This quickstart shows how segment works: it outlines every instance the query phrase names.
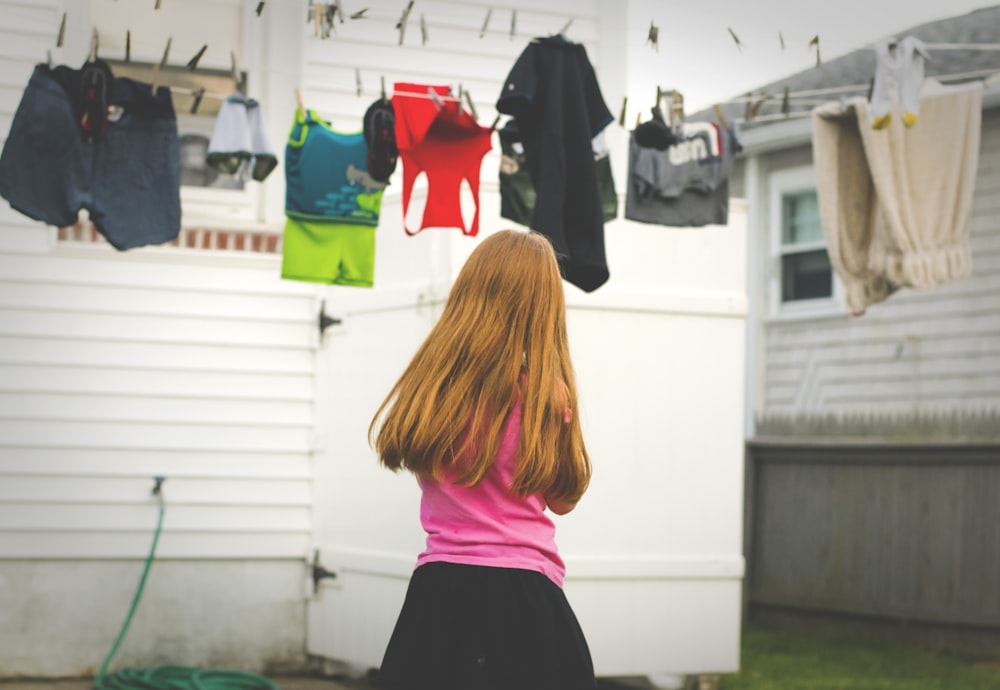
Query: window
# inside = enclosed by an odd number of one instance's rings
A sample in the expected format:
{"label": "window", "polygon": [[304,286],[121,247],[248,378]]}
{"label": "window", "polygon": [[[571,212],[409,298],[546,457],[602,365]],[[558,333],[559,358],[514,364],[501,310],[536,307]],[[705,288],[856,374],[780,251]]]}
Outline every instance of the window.
{"label": "window", "polygon": [[833,284],[831,267],[825,246],[819,214],[817,193],[814,189],[783,193],[781,205],[781,303],[832,297]]}
{"label": "window", "polygon": [[799,315],[826,312],[835,306],[836,284],[827,251],[821,223],[814,171],[811,167],[784,169],[769,176],[771,196],[770,214],[771,238],[771,302],[773,315]]}

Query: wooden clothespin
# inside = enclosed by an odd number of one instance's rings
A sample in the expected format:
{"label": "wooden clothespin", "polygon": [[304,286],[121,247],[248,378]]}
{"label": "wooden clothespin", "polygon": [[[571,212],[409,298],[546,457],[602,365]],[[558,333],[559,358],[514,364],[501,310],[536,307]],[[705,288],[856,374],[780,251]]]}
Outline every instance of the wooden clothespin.
{"label": "wooden clothespin", "polygon": [[47,57],[47,64],[50,69],[52,69],[54,65],[53,66],[53,62],[52,53],[50,49],[47,49],[46,53]]}
{"label": "wooden clothespin", "polygon": [[67,12],[63,12],[57,36],[56,47],[61,49],[64,45],[67,17]]}
{"label": "wooden clothespin", "polygon": [[734,41],[739,51],[742,52],[743,47],[743,43],[731,27],[727,27],[728,32]]}
{"label": "wooden clothespin", "polygon": [[729,123],[725,117],[722,109],[719,104],[714,104],[713,109],[715,116],[721,126],[725,129],[730,129]]}
{"label": "wooden clothespin", "polygon": [[810,49],[815,45],[816,55],[816,66],[820,66],[822,64],[820,52],[820,38],[818,34],[810,40],[808,45]]}
{"label": "wooden clothespin", "polygon": [[199,50],[186,65],[187,69],[191,71],[196,70],[199,62],[202,57],[207,49],[207,44],[204,44]]}
{"label": "wooden clothespin", "polygon": [[414,0],[409,0],[408,3],[395,27],[399,32],[399,36],[398,45],[403,45],[408,17],[414,4]]}
{"label": "wooden clothespin", "polygon": [[159,10],[161,7],[161,0],[156,0],[154,7],[154,10]]}
{"label": "wooden clothespin", "polygon": [[366,14],[369,8],[365,8],[351,14],[350,17],[352,20],[356,20],[366,18]]}
{"label": "wooden clothespin", "polygon": [[129,63],[131,58],[131,39],[130,30],[127,30],[126,35],[124,62]]}
{"label": "wooden clothespin", "polygon": [[324,10],[320,3],[316,3],[312,6],[313,8],[314,36],[322,37],[322,26]]}
{"label": "wooden clothespin", "polygon": [[573,23],[574,19],[575,18],[571,17],[562,28],[558,34],[565,36],[569,29]]}
{"label": "wooden clothespin", "polygon": [[231,58],[231,76],[233,80],[235,90],[240,92],[243,80],[239,69],[235,52],[231,50],[230,54]]}
{"label": "wooden clothespin", "polygon": [[785,40],[783,36],[783,33],[779,31],[779,40],[782,52],[784,52],[786,48],[786,45]]}
{"label": "wooden clothespin", "polygon": [[190,114],[195,115],[200,105],[206,91],[205,87],[201,87],[192,93],[193,100],[192,105],[190,109]]}
{"label": "wooden clothespin", "polygon": [[426,45],[429,39],[426,21],[425,17],[422,13],[420,16],[420,25],[422,45]]}
{"label": "wooden clothespin", "polygon": [[511,40],[515,37],[516,31],[517,9],[512,10],[510,28],[510,38]]}
{"label": "wooden clothespin", "polygon": [[657,53],[658,51],[658,33],[659,29],[651,19],[649,30],[648,29],[647,43],[651,45]]}
{"label": "wooden clothespin", "polygon": [[380,75],[381,89],[381,99],[383,103],[388,102],[386,92],[385,79],[384,75]]}
{"label": "wooden clothespin", "polygon": [[359,98],[362,94],[362,84],[360,68],[355,67],[356,87],[356,94]]}
{"label": "wooden clothespin", "polygon": [[478,121],[478,115],[473,101],[469,91],[467,89],[464,93],[464,97],[470,111],[474,119]]}
{"label": "wooden clothespin", "polygon": [[756,100],[749,104],[747,121],[751,121],[755,119],[764,103],[768,100],[768,95],[762,92]]}
{"label": "wooden clothespin", "polygon": [[501,114],[497,114],[490,128],[491,132],[496,130],[501,118]]}
{"label": "wooden clothespin", "polygon": [[167,65],[172,41],[172,37],[168,37],[168,38],[159,66],[161,68],[165,68]]}
{"label": "wooden clothespin", "polygon": [[486,16],[479,35],[481,39],[485,36],[490,20],[492,12],[492,8],[488,8]]}
{"label": "wooden clothespin", "polygon": [[88,58],[89,63],[97,60],[99,51],[99,35],[98,31],[95,27],[92,32],[92,36]]}
{"label": "wooden clothespin", "polygon": [[298,86],[294,90],[297,106],[298,113],[301,118],[305,117],[307,112],[304,106],[301,90]]}
{"label": "wooden clothespin", "polygon": [[627,95],[624,96],[620,113],[618,120],[619,125],[623,127],[625,126],[625,120],[627,108],[628,99]]}
{"label": "wooden clothespin", "polygon": [[265,0],[260,0],[255,10],[257,18],[261,16],[265,6]]}

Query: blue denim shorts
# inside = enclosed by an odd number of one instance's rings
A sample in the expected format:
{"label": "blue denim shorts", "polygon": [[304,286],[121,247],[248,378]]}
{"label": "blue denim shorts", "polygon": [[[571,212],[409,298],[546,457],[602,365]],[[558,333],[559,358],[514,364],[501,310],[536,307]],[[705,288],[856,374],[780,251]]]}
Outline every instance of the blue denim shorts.
{"label": "blue denim shorts", "polygon": [[18,211],[34,219],[60,227],[76,224],[79,209],[88,209],[91,220],[113,247],[123,250],[175,240],[180,230],[180,159],[176,119],[169,89],[161,86],[154,95],[151,85],[125,78],[114,78],[110,102],[113,115],[101,140],[89,142],[82,133],[76,95],[80,93],[81,72],[65,66],[53,67],[37,65],[19,104],[0,161],[0,194]]}

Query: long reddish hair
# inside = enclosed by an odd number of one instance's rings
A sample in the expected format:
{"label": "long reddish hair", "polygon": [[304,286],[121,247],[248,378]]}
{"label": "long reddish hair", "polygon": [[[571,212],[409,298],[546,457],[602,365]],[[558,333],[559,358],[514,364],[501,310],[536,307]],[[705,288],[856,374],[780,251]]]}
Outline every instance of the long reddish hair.
{"label": "long reddish hair", "polygon": [[471,254],[454,283],[441,316],[379,408],[370,424],[369,437],[383,465],[395,471],[405,469],[423,478],[441,480],[447,468],[457,483],[473,487],[486,476],[496,455],[507,418],[519,393],[522,401],[521,429],[513,489],[520,496],[542,492],[546,497],[575,503],[587,489],[592,469],[580,429],[575,382],[568,347],[564,293],[555,253],[547,238],[534,232],[503,230],[485,239]]}

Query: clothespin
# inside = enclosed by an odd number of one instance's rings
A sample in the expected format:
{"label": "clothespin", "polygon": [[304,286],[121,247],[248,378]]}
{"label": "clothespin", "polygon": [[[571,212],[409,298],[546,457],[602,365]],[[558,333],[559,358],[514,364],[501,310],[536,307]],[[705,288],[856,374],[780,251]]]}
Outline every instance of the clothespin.
{"label": "clothespin", "polygon": [[733,39],[739,51],[742,52],[743,44],[739,37],[738,37],[731,27],[726,27],[729,33]]}
{"label": "clothespin", "polygon": [[365,8],[351,14],[350,17],[352,20],[356,20],[366,18],[365,16],[369,8]]}
{"label": "clothespin", "polygon": [[206,90],[205,87],[201,87],[192,93],[193,101],[192,105],[190,109],[190,114],[195,115],[200,105]]}
{"label": "clothespin", "polygon": [[51,49],[46,51],[47,57],[47,64],[50,69],[54,68],[53,67],[53,62]]}
{"label": "clothespin", "polygon": [[299,116],[304,118],[307,112],[304,106],[301,90],[298,86],[294,90]]}
{"label": "clothespin", "polygon": [[467,89],[464,93],[465,100],[472,115],[474,119],[478,121],[478,115],[473,101],[469,91]]}
{"label": "clothespin", "polygon": [[811,48],[815,45],[816,53],[816,66],[821,65],[820,44],[820,38],[817,33],[809,42],[808,47]]}
{"label": "clothespin", "polygon": [[414,4],[414,0],[409,0],[407,5],[402,14],[400,19],[397,23],[395,28],[399,31],[399,39],[398,44],[403,46],[407,20]]}
{"label": "clothespin", "polygon": [[154,7],[154,10],[159,10],[161,7],[161,0],[156,0]]}
{"label": "clothespin", "polygon": [[168,37],[168,38],[163,54],[162,58],[159,64],[159,68],[163,68],[167,66],[172,40],[172,37]]}
{"label": "clothespin", "polygon": [[265,6],[265,0],[260,0],[256,8],[256,16],[259,17],[261,16]]}
{"label": "clothespin", "polygon": [[321,37],[322,35],[323,8],[321,4],[315,3],[313,6],[314,36]]}
{"label": "clothespin", "polygon": [[637,115],[636,120],[635,127],[638,127],[641,123],[641,113],[640,111]]}
{"label": "clothespin", "polygon": [[342,8],[340,0],[335,0],[332,6],[333,10],[333,14],[339,19],[342,24],[345,22]]}
{"label": "clothespin", "polygon": [[197,67],[200,60],[203,56],[208,47],[207,44],[204,44],[190,61],[186,65],[189,70],[194,71]]}
{"label": "clothespin", "polygon": [[482,40],[487,30],[490,20],[492,12],[492,8],[488,8],[486,16],[479,35]]}
{"label": "clothespin", "polygon": [[92,34],[90,49],[88,57],[88,62],[93,62],[98,58],[99,44],[99,35],[98,30],[94,27]]}
{"label": "clothespin", "polygon": [[730,129],[729,123],[725,117],[721,107],[719,104],[713,104],[713,110],[715,115],[720,125],[725,129]]}
{"label": "clothespin", "polygon": [[786,48],[786,45],[785,40],[783,36],[783,33],[779,31],[779,40],[782,52],[784,52]]}
{"label": "clothespin", "polygon": [[422,45],[426,45],[428,38],[428,32],[425,17],[422,13],[420,16],[420,27],[421,31]]}
{"label": "clothespin", "polygon": [[618,122],[620,126],[624,127],[628,100],[627,94],[623,99],[622,105]]}
{"label": "clothespin", "polygon": [[747,121],[750,121],[756,118],[762,106],[768,99],[767,93],[761,93],[757,100],[751,103],[748,103]]}
{"label": "clothespin", "polygon": [[568,31],[570,27],[573,23],[574,19],[572,16],[563,27],[558,34],[564,36]]}
{"label": "clothespin", "polygon": [[511,14],[510,35],[511,41],[515,36],[516,30],[517,10],[513,9]]}
{"label": "clothespin", "polygon": [[332,4],[328,5],[324,5],[322,15],[322,38],[325,39],[329,38],[331,34],[336,32],[336,26],[335,21],[337,9],[335,5]]}
{"label": "clothespin", "polygon": [[67,18],[67,12],[63,12],[61,21],[57,37],[56,46],[58,48],[62,48],[64,45],[65,34]]}
{"label": "clothespin", "polygon": [[360,69],[356,67],[355,71],[356,81],[356,94],[359,98],[362,94],[362,85]]}
{"label": "clothespin", "polygon": [[496,130],[498,125],[501,118],[501,114],[497,114],[490,128],[491,132]]}
{"label": "clothespin", "polygon": [[443,108],[444,104],[439,94],[437,94],[433,88],[427,88],[428,94],[434,104],[439,111]]}
{"label": "clothespin", "polygon": [[781,111],[786,117],[790,114],[790,89],[787,85],[784,88],[782,100]]}
{"label": "clothespin", "polygon": [[237,91],[241,90],[242,81],[242,76],[239,69],[236,56],[234,51],[230,51],[231,61],[231,75],[234,83],[234,87]]}
{"label": "clothespin", "polygon": [[457,100],[460,101],[463,99],[464,94],[464,90],[463,86],[460,82],[458,85],[458,93]]}
{"label": "clothespin", "polygon": [[647,38],[647,43],[651,44],[654,49],[658,52],[658,34],[659,28],[655,26],[652,20],[651,20]]}
{"label": "clothespin", "polygon": [[124,62],[130,62],[131,46],[131,41],[130,30],[127,30],[126,35],[125,49]]}
{"label": "clothespin", "polygon": [[658,116],[662,114],[662,110],[661,106],[663,95],[661,87],[657,85],[656,90],[656,94],[654,104],[654,116]]}
{"label": "clothespin", "polygon": [[675,132],[679,134],[683,125],[684,117],[684,99],[682,94],[676,90],[672,90],[671,95],[670,120],[672,128]]}
{"label": "clothespin", "polygon": [[385,80],[384,74],[380,76],[381,88],[381,99],[383,103],[388,101],[386,93]]}

